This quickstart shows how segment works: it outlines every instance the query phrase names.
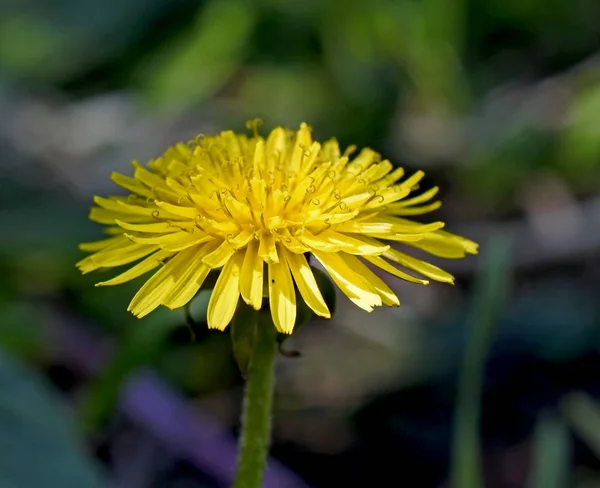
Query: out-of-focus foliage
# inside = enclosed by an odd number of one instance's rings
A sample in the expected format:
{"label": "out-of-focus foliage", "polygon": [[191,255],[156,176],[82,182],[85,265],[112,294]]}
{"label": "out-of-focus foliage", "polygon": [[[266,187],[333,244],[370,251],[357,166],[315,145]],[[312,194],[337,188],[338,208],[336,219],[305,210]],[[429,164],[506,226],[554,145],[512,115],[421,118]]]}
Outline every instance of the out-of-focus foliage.
{"label": "out-of-focus foliage", "polygon": [[533,466],[529,480],[528,488],[562,488],[568,486],[569,470],[570,442],[569,434],[564,420],[554,415],[546,414],[541,416],[536,426],[534,442],[534,453]]}
{"label": "out-of-focus foliage", "polygon": [[29,487],[40,486],[74,488],[79,487],[100,488],[106,486],[99,467],[82,452],[82,444],[78,436],[74,423],[61,399],[38,373],[3,353],[0,356],[0,455],[2,459],[2,468],[0,472],[0,487]]}

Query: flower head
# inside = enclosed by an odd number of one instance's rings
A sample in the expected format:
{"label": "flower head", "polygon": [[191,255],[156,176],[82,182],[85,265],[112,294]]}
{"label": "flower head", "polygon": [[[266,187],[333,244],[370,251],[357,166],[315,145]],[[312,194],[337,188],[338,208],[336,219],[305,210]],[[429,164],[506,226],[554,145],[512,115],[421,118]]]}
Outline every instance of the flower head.
{"label": "flower head", "polygon": [[436,210],[441,202],[432,200],[439,188],[433,188],[411,197],[424,173],[419,171],[405,178],[404,169],[396,168],[371,149],[364,149],[354,156],[354,146],[342,153],[335,139],[322,144],[313,140],[309,127],[303,123],[297,132],[277,127],[265,139],[256,133],[250,137],[226,131],[214,136],[200,136],[192,143],[175,145],[145,167],[135,162],[133,178],[113,172],[112,181],[130,192],[128,196],[96,197],[89,219],[108,226],[107,231],[113,237],[79,246],[92,254],[77,264],[82,273],[139,262],[121,274],[97,285],[117,285],[159,268],[137,292],[128,309],[140,318],[162,305],[174,310],[192,300],[211,270],[220,270],[208,307],[208,326],[223,330],[231,321],[240,297],[256,310],[261,308],[264,296],[268,296],[273,321],[278,331],[291,334],[296,316],[296,288],[307,305],[319,316],[331,317],[306,257],[308,252],[318,260],[345,295],[359,307],[371,312],[375,306],[400,304],[395,294],[364,262],[402,279],[425,285],[429,279],[453,284],[453,277],[438,267],[408,255],[389,244],[395,243],[424,250],[439,257],[458,258],[478,252],[475,242],[443,231],[443,222],[424,224],[406,218]]}

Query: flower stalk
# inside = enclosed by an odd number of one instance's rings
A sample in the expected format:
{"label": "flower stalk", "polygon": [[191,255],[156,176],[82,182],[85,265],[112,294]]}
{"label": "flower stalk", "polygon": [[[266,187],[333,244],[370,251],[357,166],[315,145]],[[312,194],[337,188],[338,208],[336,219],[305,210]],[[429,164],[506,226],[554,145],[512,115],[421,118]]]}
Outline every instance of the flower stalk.
{"label": "flower stalk", "polygon": [[268,313],[253,312],[258,316],[258,321],[255,331],[254,347],[247,372],[242,417],[242,428],[240,438],[236,473],[233,488],[261,488],[271,440],[272,409],[275,377],[274,366],[277,353],[277,345],[275,329]]}

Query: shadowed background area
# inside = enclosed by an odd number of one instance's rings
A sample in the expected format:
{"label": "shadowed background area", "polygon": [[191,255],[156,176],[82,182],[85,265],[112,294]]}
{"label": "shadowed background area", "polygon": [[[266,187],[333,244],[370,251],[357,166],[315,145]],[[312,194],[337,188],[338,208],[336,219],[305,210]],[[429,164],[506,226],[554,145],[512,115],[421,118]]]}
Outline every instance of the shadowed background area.
{"label": "shadowed background area", "polygon": [[144,278],[116,287],[94,288],[103,274],[81,276],[73,265],[83,256],[76,244],[102,238],[100,226],[86,220],[93,196],[119,192],[108,177],[113,170],[129,174],[131,160],[147,161],[175,142],[226,129],[243,130],[246,119],[262,117],[265,131],[281,123],[294,128],[306,120],[320,141],[336,135],[342,145],[370,146],[409,172],[424,169],[426,186],[441,185],[442,208],[426,218],[446,221],[448,229],[480,242],[481,255],[458,261],[431,260],[457,275],[457,285],[430,284],[427,288],[387,279],[403,305],[366,314],[339,294],[334,319],[310,321],[282,346],[302,355],[279,358],[273,446],[265,487],[398,486],[445,488],[591,488],[600,486],[600,309],[600,3],[590,0],[348,0],[215,0],[198,2],[189,0],[0,0],[0,486],[23,488],[142,488],[227,487],[234,470],[242,381],[232,354],[229,334],[208,331],[203,321],[208,292],[201,292],[191,307],[197,324],[190,330],[181,311],[159,310],[139,321],[125,310]]}

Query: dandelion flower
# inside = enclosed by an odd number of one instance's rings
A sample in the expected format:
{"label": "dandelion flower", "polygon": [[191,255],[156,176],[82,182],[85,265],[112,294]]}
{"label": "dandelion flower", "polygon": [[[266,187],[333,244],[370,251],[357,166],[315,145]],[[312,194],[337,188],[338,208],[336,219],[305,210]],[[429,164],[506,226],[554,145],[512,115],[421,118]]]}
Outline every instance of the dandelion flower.
{"label": "dandelion flower", "polygon": [[438,190],[437,186],[412,197],[425,173],[418,171],[408,176],[368,147],[355,154],[355,146],[342,153],[335,139],[322,143],[313,140],[309,126],[302,124],[297,132],[278,127],[263,138],[255,128],[253,137],[226,131],[214,136],[200,136],[192,143],[175,145],[145,167],[135,161],[133,178],[114,172],[111,180],[129,192],[129,196],[96,197],[89,219],[108,226],[109,239],[83,244],[79,248],[93,253],[77,264],[82,273],[139,262],[122,273],[98,286],[121,284],[157,269],[132,299],[128,309],[137,317],[143,317],[161,305],[174,309],[186,305],[196,294],[211,270],[220,270],[207,308],[208,327],[224,330],[234,315],[240,297],[258,311],[267,296],[275,328],[282,333],[291,333],[295,322],[297,292],[317,316],[331,317],[307,259],[312,255],[320,263],[344,294],[357,306],[369,312],[381,305],[396,306],[400,303],[394,292],[364,262],[411,283],[428,284],[428,279],[453,284],[453,276],[439,268],[405,253],[406,248],[417,248],[443,258],[460,258],[477,252],[477,243],[442,230],[444,222],[418,223],[409,218],[438,209],[440,201],[432,201]]}

